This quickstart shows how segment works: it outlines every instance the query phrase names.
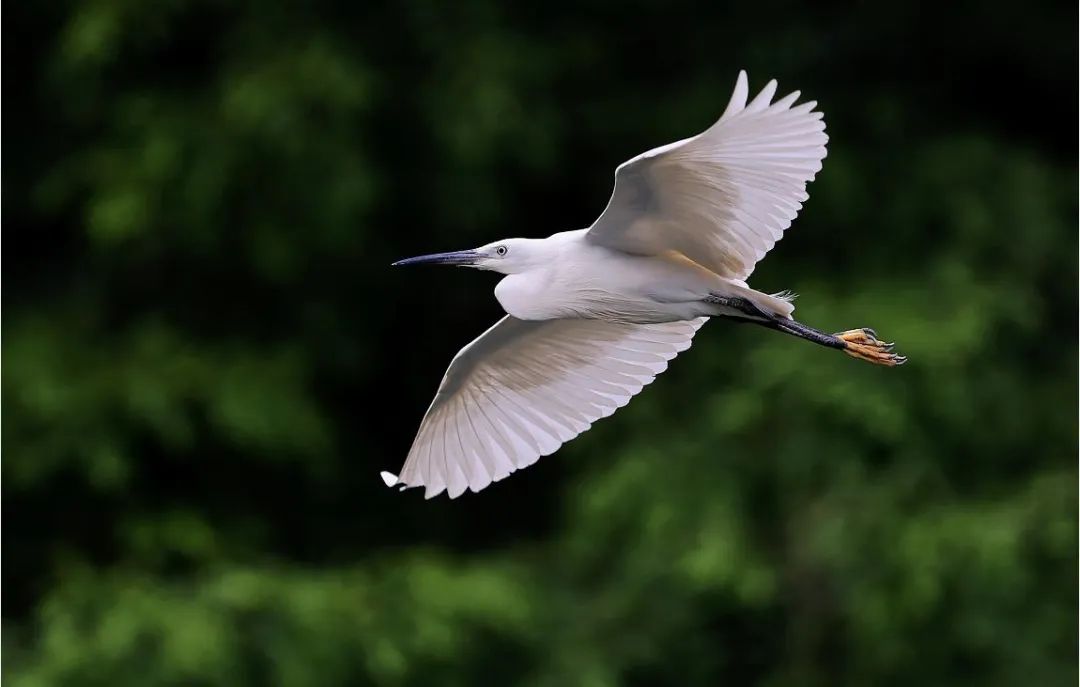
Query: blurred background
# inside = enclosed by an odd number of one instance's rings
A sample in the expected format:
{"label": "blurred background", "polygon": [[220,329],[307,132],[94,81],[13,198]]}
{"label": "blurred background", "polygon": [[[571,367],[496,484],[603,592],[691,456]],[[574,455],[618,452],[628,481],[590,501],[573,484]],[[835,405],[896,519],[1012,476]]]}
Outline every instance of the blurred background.
{"label": "blurred background", "polygon": [[[952,3],[640,2],[269,2],[90,0],[6,4],[3,261],[3,678],[14,687],[204,685],[1075,685],[1077,681],[1077,4],[960,1]],[[500,317],[492,275],[463,270],[390,270],[400,257],[588,226],[608,201],[615,165],[645,150],[704,130],[725,108],[739,68],[748,68],[754,92],[771,77],[821,103],[832,141],[801,217],[750,280],[760,291],[796,290],[800,320],[829,331],[870,325],[911,358],[904,369],[879,369],[786,336],[715,322],[630,406],[530,469],[458,501],[386,490],[377,473],[400,468],[420,419],[453,353]]]}

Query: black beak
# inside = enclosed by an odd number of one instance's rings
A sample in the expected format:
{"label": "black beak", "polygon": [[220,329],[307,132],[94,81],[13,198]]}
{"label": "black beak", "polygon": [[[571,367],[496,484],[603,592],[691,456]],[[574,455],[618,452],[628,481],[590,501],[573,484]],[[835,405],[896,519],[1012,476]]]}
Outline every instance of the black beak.
{"label": "black beak", "polygon": [[408,258],[392,263],[392,266],[398,266],[422,264],[434,264],[464,266],[470,266],[475,264],[481,257],[480,253],[474,250],[465,250],[452,252],[431,254]]}

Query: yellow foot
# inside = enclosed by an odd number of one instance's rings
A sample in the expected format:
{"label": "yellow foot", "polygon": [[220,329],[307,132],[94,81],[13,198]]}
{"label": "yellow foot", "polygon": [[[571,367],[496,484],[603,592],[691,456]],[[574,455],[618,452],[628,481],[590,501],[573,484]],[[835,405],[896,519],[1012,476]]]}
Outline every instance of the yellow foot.
{"label": "yellow foot", "polygon": [[906,361],[907,357],[891,353],[895,344],[883,342],[877,339],[874,330],[867,328],[861,328],[834,334],[834,336],[845,343],[844,352],[853,357],[879,365],[890,366],[903,365]]}

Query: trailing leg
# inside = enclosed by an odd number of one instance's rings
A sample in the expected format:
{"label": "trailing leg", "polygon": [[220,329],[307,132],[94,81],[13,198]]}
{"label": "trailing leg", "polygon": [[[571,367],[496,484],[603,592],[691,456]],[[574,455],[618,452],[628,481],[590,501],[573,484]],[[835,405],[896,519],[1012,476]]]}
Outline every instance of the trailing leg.
{"label": "trailing leg", "polygon": [[803,324],[790,318],[763,311],[747,299],[738,297],[711,296],[706,299],[707,302],[733,310],[742,315],[719,315],[728,319],[743,322],[750,322],[813,342],[826,347],[842,350],[850,356],[879,365],[890,366],[902,365],[908,359],[892,352],[894,344],[879,341],[874,330],[867,328],[850,330],[836,334],[829,334]]}

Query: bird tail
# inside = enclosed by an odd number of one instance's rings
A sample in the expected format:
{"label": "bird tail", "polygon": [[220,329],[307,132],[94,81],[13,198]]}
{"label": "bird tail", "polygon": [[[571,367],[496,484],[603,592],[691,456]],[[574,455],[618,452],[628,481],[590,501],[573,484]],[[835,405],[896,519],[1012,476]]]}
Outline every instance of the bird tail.
{"label": "bird tail", "polygon": [[726,288],[722,289],[723,295],[737,296],[748,300],[761,310],[767,313],[771,313],[784,318],[790,318],[794,310],[793,300],[797,296],[790,292],[783,292],[772,294],[768,294],[754,290],[744,282],[733,280],[725,279]]}
{"label": "bird tail", "polygon": [[751,290],[752,295],[751,300],[760,308],[785,318],[790,318],[795,308],[793,302],[795,298],[795,294],[788,292],[784,292],[773,294],[767,294]]}
{"label": "bird tail", "polygon": [[761,310],[772,313],[781,317],[790,318],[795,308],[793,302],[796,297],[794,293],[787,291],[771,294],[759,292],[747,287],[744,295]]}

